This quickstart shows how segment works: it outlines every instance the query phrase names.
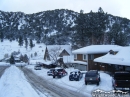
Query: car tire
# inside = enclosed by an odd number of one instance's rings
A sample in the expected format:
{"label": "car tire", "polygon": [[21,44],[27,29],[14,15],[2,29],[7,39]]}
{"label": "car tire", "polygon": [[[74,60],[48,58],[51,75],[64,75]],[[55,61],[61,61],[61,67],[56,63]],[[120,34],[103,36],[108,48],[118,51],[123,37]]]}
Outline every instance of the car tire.
{"label": "car tire", "polygon": [[87,85],[87,82],[85,80],[85,85]]}
{"label": "car tire", "polygon": [[62,75],[57,76],[60,78],[61,78]]}
{"label": "car tire", "polygon": [[76,81],[80,81],[78,80],[81,78],[77,77]]}
{"label": "car tire", "polygon": [[99,76],[99,81],[101,81],[100,77]]}
{"label": "car tire", "polygon": [[99,82],[97,82],[97,86],[99,86]]}

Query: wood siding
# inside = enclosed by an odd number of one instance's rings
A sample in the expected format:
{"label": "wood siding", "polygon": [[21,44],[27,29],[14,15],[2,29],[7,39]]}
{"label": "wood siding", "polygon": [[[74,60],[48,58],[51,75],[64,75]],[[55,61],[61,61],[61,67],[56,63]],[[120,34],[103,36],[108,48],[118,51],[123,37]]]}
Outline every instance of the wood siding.
{"label": "wood siding", "polygon": [[[102,53],[104,54],[88,54],[88,70],[99,70],[101,68],[97,65],[98,64],[93,61],[94,59],[102,56],[106,54],[107,53]],[[93,57],[94,58],[91,57],[92,55]],[[103,68],[102,67],[102,69],[103,69]]]}
{"label": "wood siding", "polygon": [[60,54],[59,56],[61,57],[66,56],[70,56],[70,54],[64,49]]}
{"label": "wood siding", "polygon": [[77,54],[77,59],[74,59],[74,61],[80,61],[87,62],[87,60],[83,60],[83,54]]}

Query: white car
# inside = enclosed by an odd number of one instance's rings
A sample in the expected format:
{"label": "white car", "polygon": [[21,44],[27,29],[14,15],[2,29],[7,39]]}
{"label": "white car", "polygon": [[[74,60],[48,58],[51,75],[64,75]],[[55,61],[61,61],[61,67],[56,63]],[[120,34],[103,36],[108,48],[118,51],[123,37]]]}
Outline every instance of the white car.
{"label": "white car", "polygon": [[37,65],[33,68],[36,70],[41,70],[41,66]]}

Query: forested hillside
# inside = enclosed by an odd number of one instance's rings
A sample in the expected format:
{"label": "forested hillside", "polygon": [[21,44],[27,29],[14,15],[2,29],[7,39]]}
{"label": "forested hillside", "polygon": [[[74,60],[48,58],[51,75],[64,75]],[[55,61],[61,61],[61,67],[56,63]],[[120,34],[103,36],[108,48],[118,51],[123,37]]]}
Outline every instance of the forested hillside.
{"label": "forested hillside", "polygon": [[[78,48],[93,44],[111,44],[112,39],[113,40],[115,44],[125,46],[123,45],[128,45],[130,41],[127,39],[129,39],[130,27],[130,20],[129,20],[125,18],[115,16],[105,13],[104,12],[102,8],[100,8],[95,12],[90,11],[90,13],[83,13],[83,10],[80,11],[80,13],[75,12],[71,10],[63,9],[50,10],[36,13],[32,14],[27,14],[20,12],[8,12],[0,11],[0,37],[1,41],[4,41],[4,39],[9,39],[10,41],[14,40],[18,40],[18,42],[25,40],[27,41],[27,39],[36,40],[38,44],[39,43],[41,42],[47,44],[72,44],[73,48]],[[21,44],[23,43],[22,41]]]}

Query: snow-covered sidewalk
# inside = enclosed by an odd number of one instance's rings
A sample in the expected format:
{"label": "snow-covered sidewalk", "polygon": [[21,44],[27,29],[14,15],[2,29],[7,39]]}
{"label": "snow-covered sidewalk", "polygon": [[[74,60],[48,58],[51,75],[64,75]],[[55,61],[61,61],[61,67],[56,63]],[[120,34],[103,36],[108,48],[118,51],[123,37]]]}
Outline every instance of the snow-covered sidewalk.
{"label": "snow-covered sidewalk", "polygon": [[27,81],[22,71],[21,71],[15,66],[10,66],[10,67],[6,69],[4,73],[0,79],[0,97],[47,97],[43,94],[39,94],[39,96],[37,93],[31,86]]}

